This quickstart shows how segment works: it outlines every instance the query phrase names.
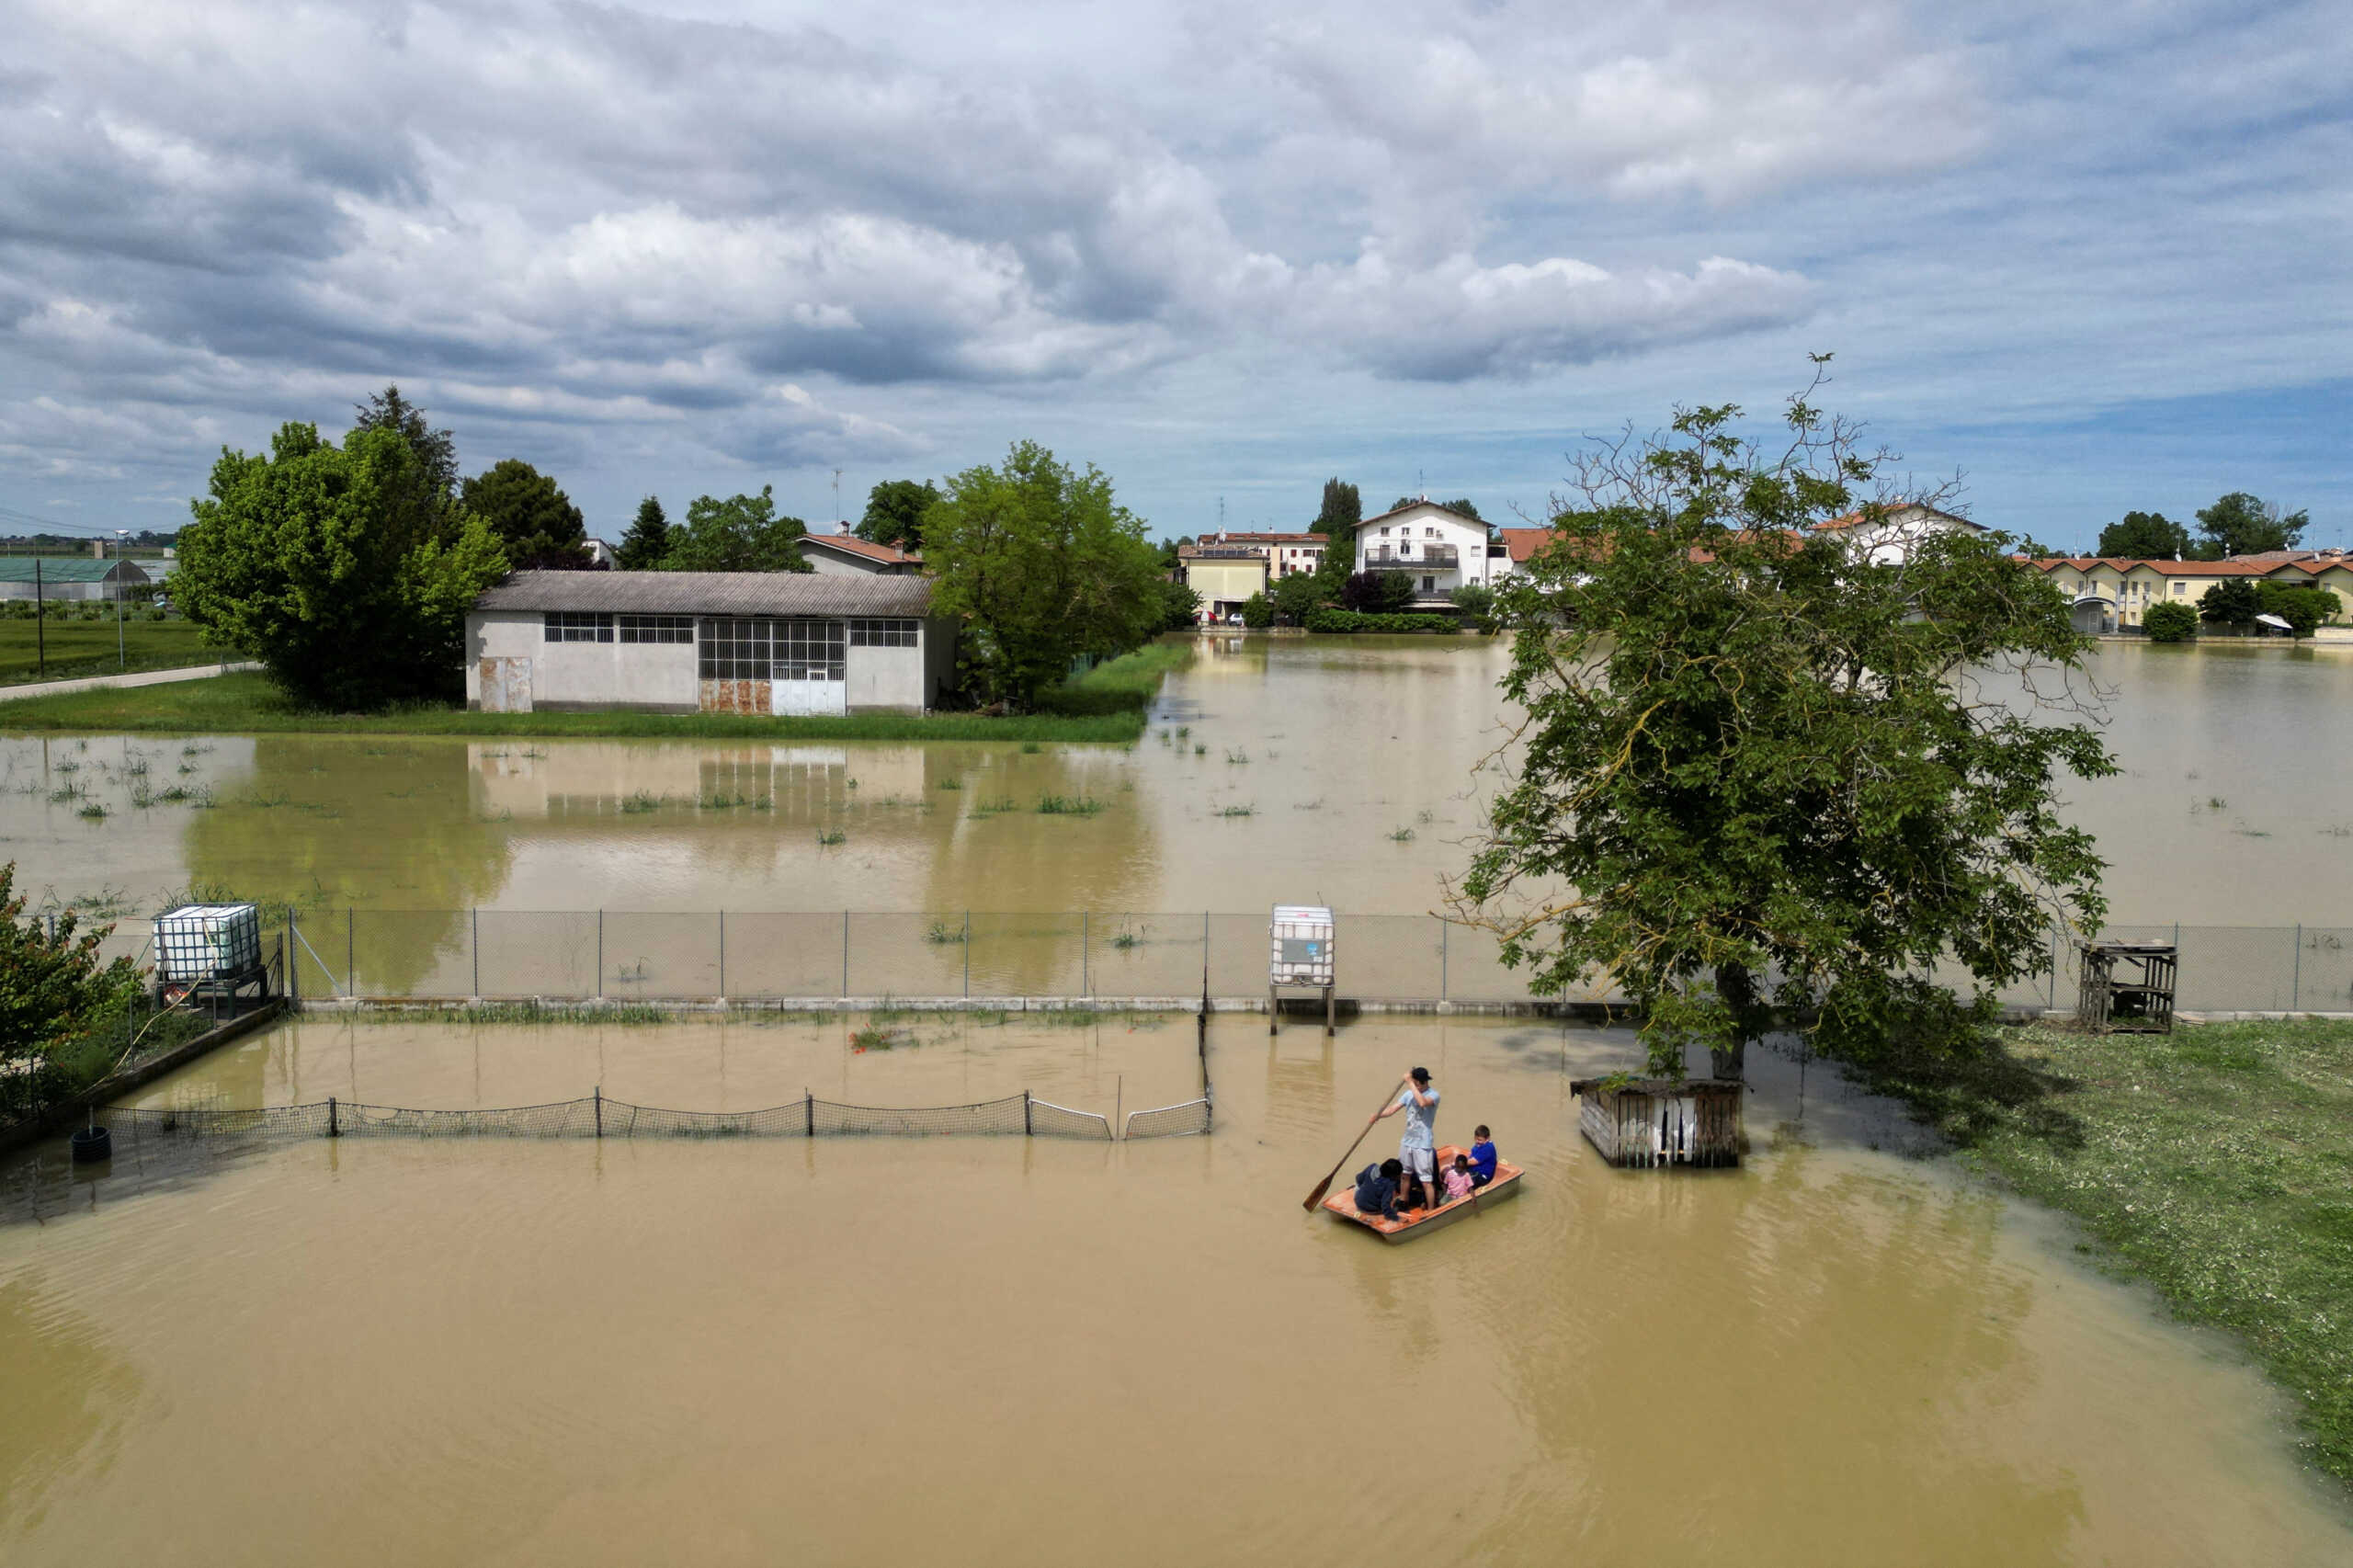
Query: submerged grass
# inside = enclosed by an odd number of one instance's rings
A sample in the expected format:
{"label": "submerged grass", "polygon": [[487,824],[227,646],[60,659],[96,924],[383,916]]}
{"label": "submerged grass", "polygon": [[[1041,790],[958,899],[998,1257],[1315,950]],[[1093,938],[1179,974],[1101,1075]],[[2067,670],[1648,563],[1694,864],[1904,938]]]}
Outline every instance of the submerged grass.
{"label": "submerged grass", "polygon": [[1142,709],[1065,716],[1048,714],[1006,717],[947,713],[922,715],[864,714],[830,717],[780,718],[754,715],[585,712],[482,713],[449,705],[419,705],[365,714],[338,714],[299,708],[258,674],[242,673],[159,686],[121,687],[0,702],[0,731],[153,733],[175,734],[295,733],[520,737],[1001,741],[1125,744],[1142,734]]}
{"label": "submerged grass", "polygon": [[2006,1032],[1998,1049],[1967,1064],[1892,1062],[1865,1074],[1873,1088],[1900,1096],[1961,1147],[1963,1159],[2028,1197],[2076,1218],[2115,1271],[2151,1281],[2179,1318],[2232,1330],[2302,1409],[2304,1449],[2323,1470],[2353,1484],[2353,1023],[2302,1019],[2180,1026],[2173,1035],[2090,1035],[2040,1026]]}

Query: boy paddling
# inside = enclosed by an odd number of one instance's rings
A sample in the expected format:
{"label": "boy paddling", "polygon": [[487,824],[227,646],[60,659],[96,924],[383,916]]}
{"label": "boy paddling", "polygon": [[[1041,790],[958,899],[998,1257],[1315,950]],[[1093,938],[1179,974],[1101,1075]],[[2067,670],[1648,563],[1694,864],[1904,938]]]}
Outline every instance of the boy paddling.
{"label": "boy paddling", "polygon": [[1438,1207],[1438,1195],[1434,1121],[1440,1097],[1426,1067],[1415,1066],[1401,1083],[1401,1092],[1394,1101],[1375,1114],[1375,1120],[1404,1113],[1408,1117],[1400,1141],[1399,1158],[1408,1181],[1417,1184],[1422,1197],[1419,1206],[1408,1199],[1405,1207]]}

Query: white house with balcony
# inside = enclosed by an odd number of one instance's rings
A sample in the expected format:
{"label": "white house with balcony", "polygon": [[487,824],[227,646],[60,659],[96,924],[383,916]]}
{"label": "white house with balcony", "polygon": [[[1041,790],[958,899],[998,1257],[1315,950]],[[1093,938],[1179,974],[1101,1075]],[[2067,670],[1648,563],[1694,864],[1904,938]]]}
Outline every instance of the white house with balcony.
{"label": "white house with balcony", "polygon": [[1487,525],[1422,499],[1361,522],[1357,528],[1356,572],[1400,572],[1413,584],[1415,605],[1443,605],[1455,588],[1466,585],[1490,585],[1494,578],[1508,573],[1508,559],[1500,546],[1491,546]]}

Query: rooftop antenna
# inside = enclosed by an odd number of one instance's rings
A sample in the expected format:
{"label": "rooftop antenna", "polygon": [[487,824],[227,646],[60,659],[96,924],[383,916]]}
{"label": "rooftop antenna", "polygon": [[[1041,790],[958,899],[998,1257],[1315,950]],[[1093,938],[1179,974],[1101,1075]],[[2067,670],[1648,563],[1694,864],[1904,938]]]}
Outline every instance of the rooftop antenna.
{"label": "rooftop antenna", "polygon": [[840,494],[840,482],[844,471],[836,467],[833,472],[834,498],[835,503],[835,521],[837,529],[843,522]]}

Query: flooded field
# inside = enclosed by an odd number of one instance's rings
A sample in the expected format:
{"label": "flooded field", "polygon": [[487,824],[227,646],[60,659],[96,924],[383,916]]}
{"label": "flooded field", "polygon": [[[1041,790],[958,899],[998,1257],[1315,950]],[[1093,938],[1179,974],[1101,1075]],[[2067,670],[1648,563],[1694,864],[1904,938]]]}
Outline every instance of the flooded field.
{"label": "flooded field", "polygon": [[[1901,1122],[1768,1057],[1747,1116],[1759,1153],[1745,1170],[1705,1176],[1611,1172],[1575,1137],[1567,1075],[1625,1059],[1623,1037],[1506,1024],[1360,1021],[1339,1037],[1225,1017],[1213,1025],[1214,1136],[1115,1145],[992,1139],[593,1142],[317,1141],[246,1154],[128,1151],[85,1182],[52,1151],[0,1167],[0,1559],[10,1562],[568,1563],[968,1561],[990,1563],[1439,1561],[2336,1563],[2353,1559],[2353,1520],[2293,1467],[2277,1400],[2220,1342],[2159,1322],[2141,1295],[2083,1271],[2054,1226],[1889,1151]],[[237,1046],[153,1088],[151,1103],[256,1105],[335,1096],[458,1108],[564,1097],[591,1086],[691,1108],[756,1106],[815,1091],[895,1105],[982,1098],[1025,1087],[1102,1112],[1188,1096],[1198,1083],[1190,1018],[1051,1026],[1018,1018],[923,1019],[888,1053],[856,1049],[857,1019],[574,1028],[304,1021]],[[1485,1119],[1529,1176],[1523,1197],[1401,1248],[1300,1210],[1299,1200],[1408,1064],[1438,1074],[1443,1137]]]}
{"label": "flooded field", "polygon": [[[0,847],[30,893],[142,913],[169,892],[202,883],[318,911],[436,912],[444,941],[459,911],[900,912],[951,920],[962,912],[1245,912],[1309,898],[1359,915],[1423,915],[1438,905],[1441,875],[1460,869],[1487,789],[1470,768],[1503,738],[1495,684],[1507,651],[1485,641],[1260,639],[1205,640],[1193,667],[1170,678],[1149,733],[1134,747],[474,741],[353,736],[0,738]],[[2353,732],[2325,718],[2353,683],[2353,653],[2259,646],[2174,648],[2108,644],[2095,657],[2123,777],[2080,788],[2073,813],[2101,835],[2114,921],[2233,926],[2340,925],[2353,918]]]}

